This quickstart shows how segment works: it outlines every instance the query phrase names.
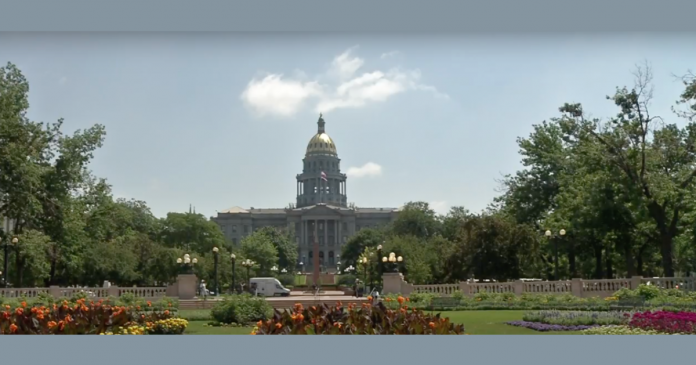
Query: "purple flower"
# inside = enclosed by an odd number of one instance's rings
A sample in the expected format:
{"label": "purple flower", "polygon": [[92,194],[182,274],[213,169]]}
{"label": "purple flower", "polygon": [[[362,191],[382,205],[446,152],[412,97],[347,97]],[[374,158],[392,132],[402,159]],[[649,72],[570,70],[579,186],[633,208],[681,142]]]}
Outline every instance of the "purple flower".
{"label": "purple flower", "polygon": [[569,326],[549,324],[540,323],[536,322],[518,321],[513,321],[505,323],[514,326],[526,328],[541,332],[556,331],[580,331],[599,326],[600,325],[579,325]]}

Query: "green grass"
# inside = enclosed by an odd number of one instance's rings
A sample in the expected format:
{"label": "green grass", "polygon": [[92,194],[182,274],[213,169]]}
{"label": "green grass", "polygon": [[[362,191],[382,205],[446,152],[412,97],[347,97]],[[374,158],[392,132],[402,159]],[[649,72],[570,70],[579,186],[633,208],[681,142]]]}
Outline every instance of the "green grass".
{"label": "green grass", "polygon": [[[580,334],[578,332],[563,331],[557,332],[540,332],[529,329],[511,326],[504,323],[510,321],[521,320],[525,311],[520,310],[516,311],[494,310],[490,311],[464,311],[442,312],[443,317],[449,317],[452,322],[464,324],[465,328],[467,334],[476,335],[564,335]],[[205,325],[211,320],[206,319],[206,313],[210,311],[192,310],[184,310],[179,313],[184,318],[189,319],[189,326],[186,331],[186,334],[195,335],[236,335],[241,334],[248,335],[252,329],[251,327],[213,327]]]}

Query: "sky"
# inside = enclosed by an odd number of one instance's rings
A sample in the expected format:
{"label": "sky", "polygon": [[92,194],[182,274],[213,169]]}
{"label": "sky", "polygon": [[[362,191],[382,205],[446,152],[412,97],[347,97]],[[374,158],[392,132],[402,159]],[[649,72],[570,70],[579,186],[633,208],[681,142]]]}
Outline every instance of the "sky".
{"label": "sky", "polygon": [[360,207],[399,207],[409,201],[427,201],[439,214],[456,205],[475,211],[483,210],[499,192],[499,179],[521,168],[516,138],[529,136],[533,125],[558,115],[558,107],[567,102],[581,102],[594,117],[607,118],[617,111],[607,97],[619,86],[632,86],[634,66],[648,62],[653,69],[655,91],[652,111],[669,122],[680,123],[669,110],[683,88],[675,77],[695,68],[694,34],[478,34],[367,34],[117,33],[0,33],[0,63],[14,62],[30,82],[30,119],[47,122],[65,118],[64,127],[69,133],[99,123],[106,126],[107,138],[90,166],[95,175],[109,180],[115,196],[146,201],[157,217],[172,211],[187,211],[190,205],[208,217],[231,207],[282,208],[295,201],[295,175],[301,172],[306,144],[316,132],[319,113],[323,113],[327,132],[336,144],[343,171],[348,174],[347,199]]}

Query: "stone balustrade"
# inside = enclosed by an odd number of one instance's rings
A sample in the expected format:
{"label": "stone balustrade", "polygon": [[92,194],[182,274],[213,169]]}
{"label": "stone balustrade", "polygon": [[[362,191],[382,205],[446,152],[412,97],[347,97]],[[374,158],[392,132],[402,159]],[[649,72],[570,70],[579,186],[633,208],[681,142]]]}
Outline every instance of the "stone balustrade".
{"label": "stone balustrade", "polygon": [[384,284],[383,290],[385,294],[397,294],[408,295],[412,293],[426,293],[444,296],[449,296],[457,292],[461,292],[466,296],[472,296],[478,293],[513,293],[517,295],[528,294],[570,294],[580,297],[609,297],[622,288],[635,289],[641,284],[649,284],[668,289],[678,288],[686,290],[696,290],[696,277],[670,278],[651,278],[633,277],[629,279],[611,279],[593,280],[575,279],[563,281],[543,281],[527,282],[521,281],[490,283],[461,282],[457,284],[415,285],[406,282],[401,273],[388,273],[383,276]]}

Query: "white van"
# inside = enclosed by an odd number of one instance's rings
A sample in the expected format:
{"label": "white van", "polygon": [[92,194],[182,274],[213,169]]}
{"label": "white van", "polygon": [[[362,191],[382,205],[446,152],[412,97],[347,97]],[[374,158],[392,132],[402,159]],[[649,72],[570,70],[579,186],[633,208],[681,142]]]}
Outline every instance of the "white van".
{"label": "white van", "polygon": [[250,281],[250,286],[253,291],[255,286],[255,292],[260,296],[273,297],[277,295],[282,296],[289,296],[291,291],[283,286],[277,278],[271,277],[265,278],[252,278]]}

